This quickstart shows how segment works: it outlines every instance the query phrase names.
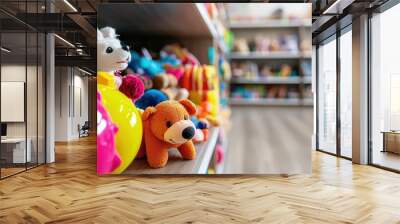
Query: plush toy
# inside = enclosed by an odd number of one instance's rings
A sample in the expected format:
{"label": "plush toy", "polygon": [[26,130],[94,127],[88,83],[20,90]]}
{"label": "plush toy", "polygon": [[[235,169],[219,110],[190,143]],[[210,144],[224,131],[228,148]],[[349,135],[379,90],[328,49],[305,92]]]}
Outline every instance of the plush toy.
{"label": "plush toy", "polygon": [[154,89],[150,89],[150,90],[145,91],[142,97],[138,99],[135,103],[137,107],[144,110],[145,109],[148,107],[152,106],[156,106],[159,103],[168,100],[168,96],[166,94],[159,90]]}
{"label": "plush toy", "polygon": [[208,140],[208,131],[209,125],[207,121],[198,119],[196,116],[191,116],[191,120],[195,126],[196,128],[196,132],[192,142],[196,143],[206,141]]}
{"label": "plush toy", "polygon": [[178,81],[174,75],[168,74],[161,74],[156,76],[152,78],[153,86],[154,88],[160,90],[166,94],[167,95],[169,99],[173,100],[177,100],[177,101],[188,98],[189,94],[189,93],[186,89],[182,88],[178,88]]}
{"label": "plush toy", "polygon": [[142,116],[144,127],[144,133],[145,149],[148,163],[151,168],[160,168],[166,166],[168,159],[168,148],[177,148],[179,151],[183,159],[192,160],[196,157],[196,153],[194,145],[191,139],[195,136],[195,128],[189,117],[196,113],[196,107],[191,101],[184,99],[186,100],[176,101],[170,100],[159,103],[156,107],[147,107]]}
{"label": "plush toy", "polygon": [[180,59],[182,64],[185,65],[198,65],[200,64],[198,59],[186,49],[178,45],[180,44],[173,44],[169,45],[166,45],[163,49],[163,51],[169,54],[177,55],[175,56]]}
{"label": "plush toy", "polygon": [[142,52],[143,56],[140,56],[137,52],[133,51],[131,51],[131,55],[132,59],[130,63],[129,62],[129,67],[139,74],[146,75],[150,77],[152,77],[164,72],[164,69],[160,63],[152,59],[152,58],[149,52],[145,49],[143,49]]}
{"label": "plush toy", "polygon": [[118,130],[118,128],[112,123],[110,118],[107,112],[103,106],[101,101],[101,97],[99,92],[97,92],[97,173],[101,175],[110,173],[118,167],[121,163],[121,159],[119,154],[116,149],[115,140],[115,136]]}
{"label": "plush toy", "polygon": [[162,74],[155,76],[152,78],[153,88],[160,90],[167,88],[170,86],[170,77],[169,79],[168,74]]}
{"label": "plush toy", "polygon": [[214,126],[219,126],[220,123],[216,116],[210,115],[212,114],[213,106],[212,104],[206,101],[202,101],[204,102],[201,102],[198,108],[198,111],[197,115],[199,119],[205,119],[211,124]]}
{"label": "plush toy", "polygon": [[170,67],[176,67],[181,65],[181,61],[175,56],[177,55],[171,54],[166,53],[168,52],[162,51],[160,53],[160,58],[159,62],[165,67],[163,68]]}
{"label": "plush toy", "polygon": [[123,93],[134,102],[141,97],[144,93],[144,85],[142,81],[138,76],[131,74],[127,75],[122,78],[122,83],[120,87],[119,86],[119,90]]}
{"label": "plush toy", "polygon": [[223,148],[221,144],[217,144],[215,147],[215,151],[216,161],[218,165],[222,163],[224,159],[224,152]]}
{"label": "plush toy", "polygon": [[174,75],[177,80],[179,81],[182,77],[184,73],[185,70],[183,66],[173,67],[166,66],[166,73]]}
{"label": "plush toy", "polygon": [[[101,96],[101,104],[108,113],[112,122],[118,127],[118,131],[115,136],[115,145],[121,160],[120,165],[111,172],[117,175],[127,168],[135,157],[141,144],[143,131],[142,127],[141,116],[132,101],[142,93],[143,89],[137,81],[132,81],[131,77],[124,80],[116,72],[126,69],[131,58],[128,48],[122,46],[113,28],[109,27],[101,28],[97,33],[97,60],[98,64],[97,81],[97,88]],[[122,90],[126,93],[125,94],[118,90],[119,86],[123,86]]]}
{"label": "plush toy", "polygon": [[147,76],[135,73],[133,69],[129,68],[128,68],[122,72],[122,75],[126,75],[133,74],[138,78],[140,79],[144,86],[144,90],[151,89],[153,85],[151,78],[150,78]]}
{"label": "plush toy", "polygon": [[113,74],[117,71],[126,69],[131,59],[131,56],[128,48],[121,45],[120,41],[117,37],[117,35],[114,28],[109,27],[105,27],[97,31],[97,71],[103,71],[108,73]]}

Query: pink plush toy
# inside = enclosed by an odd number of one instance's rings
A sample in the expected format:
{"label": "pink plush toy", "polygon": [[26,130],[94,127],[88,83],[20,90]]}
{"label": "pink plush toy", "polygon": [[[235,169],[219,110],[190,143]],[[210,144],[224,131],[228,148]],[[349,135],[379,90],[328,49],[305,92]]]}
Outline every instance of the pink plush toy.
{"label": "pink plush toy", "polygon": [[216,151],[216,160],[217,164],[221,164],[223,162],[224,158],[224,152],[223,147],[219,144],[217,144],[215,149]]}
{"label": "pink plush toy", "polygon": [[112,123],[108,113],[103,106],[101,102],[101,96],[99,92],[97,94],[97,174],[109,174],[121,164],[121,159],[116,149],[115,144],[115,136],[118,130],[117,126]]}
{"label": "pink plush toy", "polygon": [[130,74],[128,74],[122,78],[122,83],[120,87],[119,86],[119,90],[123,93],[134,102],[141,97],[144,93],[144,89],[145,89],[143,81],[136,75]]}
{"label": "pink plush toy", "polygon": [[178,66],[180,67],[169,67],[166,69],[166,73],[174,75],[178,81],[180,80],[184,73],[184,69],[185,70],[183,66]]}

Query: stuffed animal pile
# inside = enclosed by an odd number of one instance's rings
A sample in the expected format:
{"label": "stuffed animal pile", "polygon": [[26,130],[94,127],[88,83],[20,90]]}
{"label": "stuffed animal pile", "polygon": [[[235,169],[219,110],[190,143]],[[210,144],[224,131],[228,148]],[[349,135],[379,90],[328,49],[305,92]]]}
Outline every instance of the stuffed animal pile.
{"label": "stuffed animal pile", "polygon": [[196,153],[194,143],[208,141],[208,128],[219,124],[218,117],[219,96],[218,89],[218,77],[214,67],[200,64],[198,59],[186,49],[174,44],[165,46],[158,54],[152,54],[146,49],[142,49],[140,53],[122,46],[114,28],[106,27],[99,30],[97,39],[98,83],[98,112],[99,116],[98,127],[102,132],[98,133],[99,146],[98,151],[98,174],[104,174],[111,173],[115,174],[123,172],[136,159],[146,158],[149,168],[160,168],[167,165],[169,148],[176,148],[180,153],[183,159],[190,160],[195,159]]}

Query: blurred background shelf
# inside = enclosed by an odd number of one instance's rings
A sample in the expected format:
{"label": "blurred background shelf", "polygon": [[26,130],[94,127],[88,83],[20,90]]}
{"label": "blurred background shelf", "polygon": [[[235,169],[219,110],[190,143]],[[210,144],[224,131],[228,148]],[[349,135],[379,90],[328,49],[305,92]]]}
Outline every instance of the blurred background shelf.
{"label": "blurred background shelf", "polygon": [[[233,45],[231,53],[227,55],[231,62],[232,72],[233,76],[230,81],[229,86],[230,105],[255,106],[307,106],[312,105],[312,100],[307,100],[311,95],[311,60],[312,56],[311,45],[311,18],[305,13],[306,9],[293,10],[289,10],[290,6],[284,6],[266,9],[255,6],[249,6],[230,4],[229,7],[229,21],[227,25],[231,30],[233,38]],[[246,10],[252,11],[251,15],[242,13]],[[267,10],[269,16],[265,16]]]}
{"label": "blurred background shelf", "polygon": [[313,106],[314,104],[314,102],[312,98],[304,98],[303,101],[303,105],[308,106]]}
{"label": "blurred background shelf", "polygon": [[312,25],[311,21],[308,19],[306,20],[270,20],[255,22],[234,22],[230,24],[229,23],[229,28],[234,29],[247,29],[268,28],[290,28],[307,27],[311,27]]}
{"label": "blurred background shelf", "polygon": [[299,84],[303,83],[306,84],[310,84],[311,82],[311,77],[301,77],[297,76],[299,77],[262,77],[242,78],[232,78],[231,83],[232,84]]}
{"label": "blurred background shelf", "polygon": [[233,52],[227,56],[231,59],[299,59],[305,57],[311,57],[308,55],[304,55],[298,52],[299,53],[293,52],[251,52],[245,53],[237,52]]}
{"label": "blurred background shelf", "polygon": [[233,98],[229,99],[229,104],[235,106],[312,106],[313,104],[313,100],[311,99],[301,99],[297,98],[289,99],[285,99],[265,98],[261,98],[257,99],[253,98],[244,98],[240,99]]}
{"label": "blurred background shelf", "polygon": [[284,106],[300,106],[301,104],[301,100],[299,99],[285,99],[265,98],[257,98],[259,99],[253,98],[244,98],[240,99],[232,98],[229,101],[231,106],[232,105],[250,105],[269,106],[279,105]]}

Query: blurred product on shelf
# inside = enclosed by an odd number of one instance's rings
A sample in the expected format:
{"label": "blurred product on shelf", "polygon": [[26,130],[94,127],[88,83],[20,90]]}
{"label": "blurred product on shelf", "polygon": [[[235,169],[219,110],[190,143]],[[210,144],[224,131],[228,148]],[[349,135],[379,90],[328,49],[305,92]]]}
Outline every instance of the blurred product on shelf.
{"label": "blurred product on shelf", "polygon": [[229,17],[232,22],[264,22],[277,20],[281,20],[288,21],[310,19],[311,12],[311,8],[304,4],[303,5],[295,4],[279,4],[273,5],[251,4],[239,3],[237,4],[228,4],[227,6],[229,13]]}
{"label": "blurred product on shelf", "polygon": [[304,38],[306,39],[301,40],[300,45],[300,50],[304,52],[311,51],[312,51],[312,46],[311,42],[308,38]]}
{"label": "blurred product on shelf", "polygon": [[287,64],[282,64],[274,65],[266,64],[262,65],[261,69],[259,69],[259,67],[256,63],[248,61],[246,62],[234,62],[232,63],[233,75],[234,78],[253,78],[272,77],[270,76],[279,77],[298,77],[299,73],[297,68],[291,65]]}
{"label": "blurred product on shelf", "polygon": [[271,36],[259,35],[253,38],[248,39],[244,38],[235,38],[234,41],[233,51],[243,53],[256,52],[260,53],[273,52],[285,52],[296,53],[300,50],[298,49],[299,43],[297,35],[280,34],[277,36]]}
{"label": "blurred product on shelf", "polygon": [[253,77],[257,75],[258,71],[257,64],[250,62],[244,62],[242,63],[232,63],[233,78],[234,77]]}
{"label": "blurred product on shelf", "polygon": [[311,85],[307,85],[305,88],[305,90],[303,94],[304,94],[303,97],[308,99],[312,99],[313,96],[312,89]]}
{"label": "blurred product on shelf", "polygon": [[269,85],[271,86],[255,85],[250,86],[246,85],[241,85],[239,86],[234,86],[231,91],[231,98],[240,99],[258,99],[262,98],[277,99],[296,99],[300,97],[300,93],[297,87],[290,86],[286,85]]}
{"label": "blurred product on shelf", "polygon": [[305,75],[303,76],[311,76],[312,73],[311,68],[312,70],[311,60],[307,60],[309,61],[302,61],[300,65],[302,73]]}
{"label": "blurred product on shelf", "polygon": [[308,86],[311,82],[311,36],[309,35],[311,27],[311,5],[283,4],[270,5],[266,7],[262,4],[238,4],[227,4],[227,11],[229,11],[229,26],[233,33],[233,49],[230,55],[232,70],[232,78],[230,84],[230,92],[231,104],[238,105],[310,105],[312,101],[308,98],[305,104],[302,99],[308,97]]}

